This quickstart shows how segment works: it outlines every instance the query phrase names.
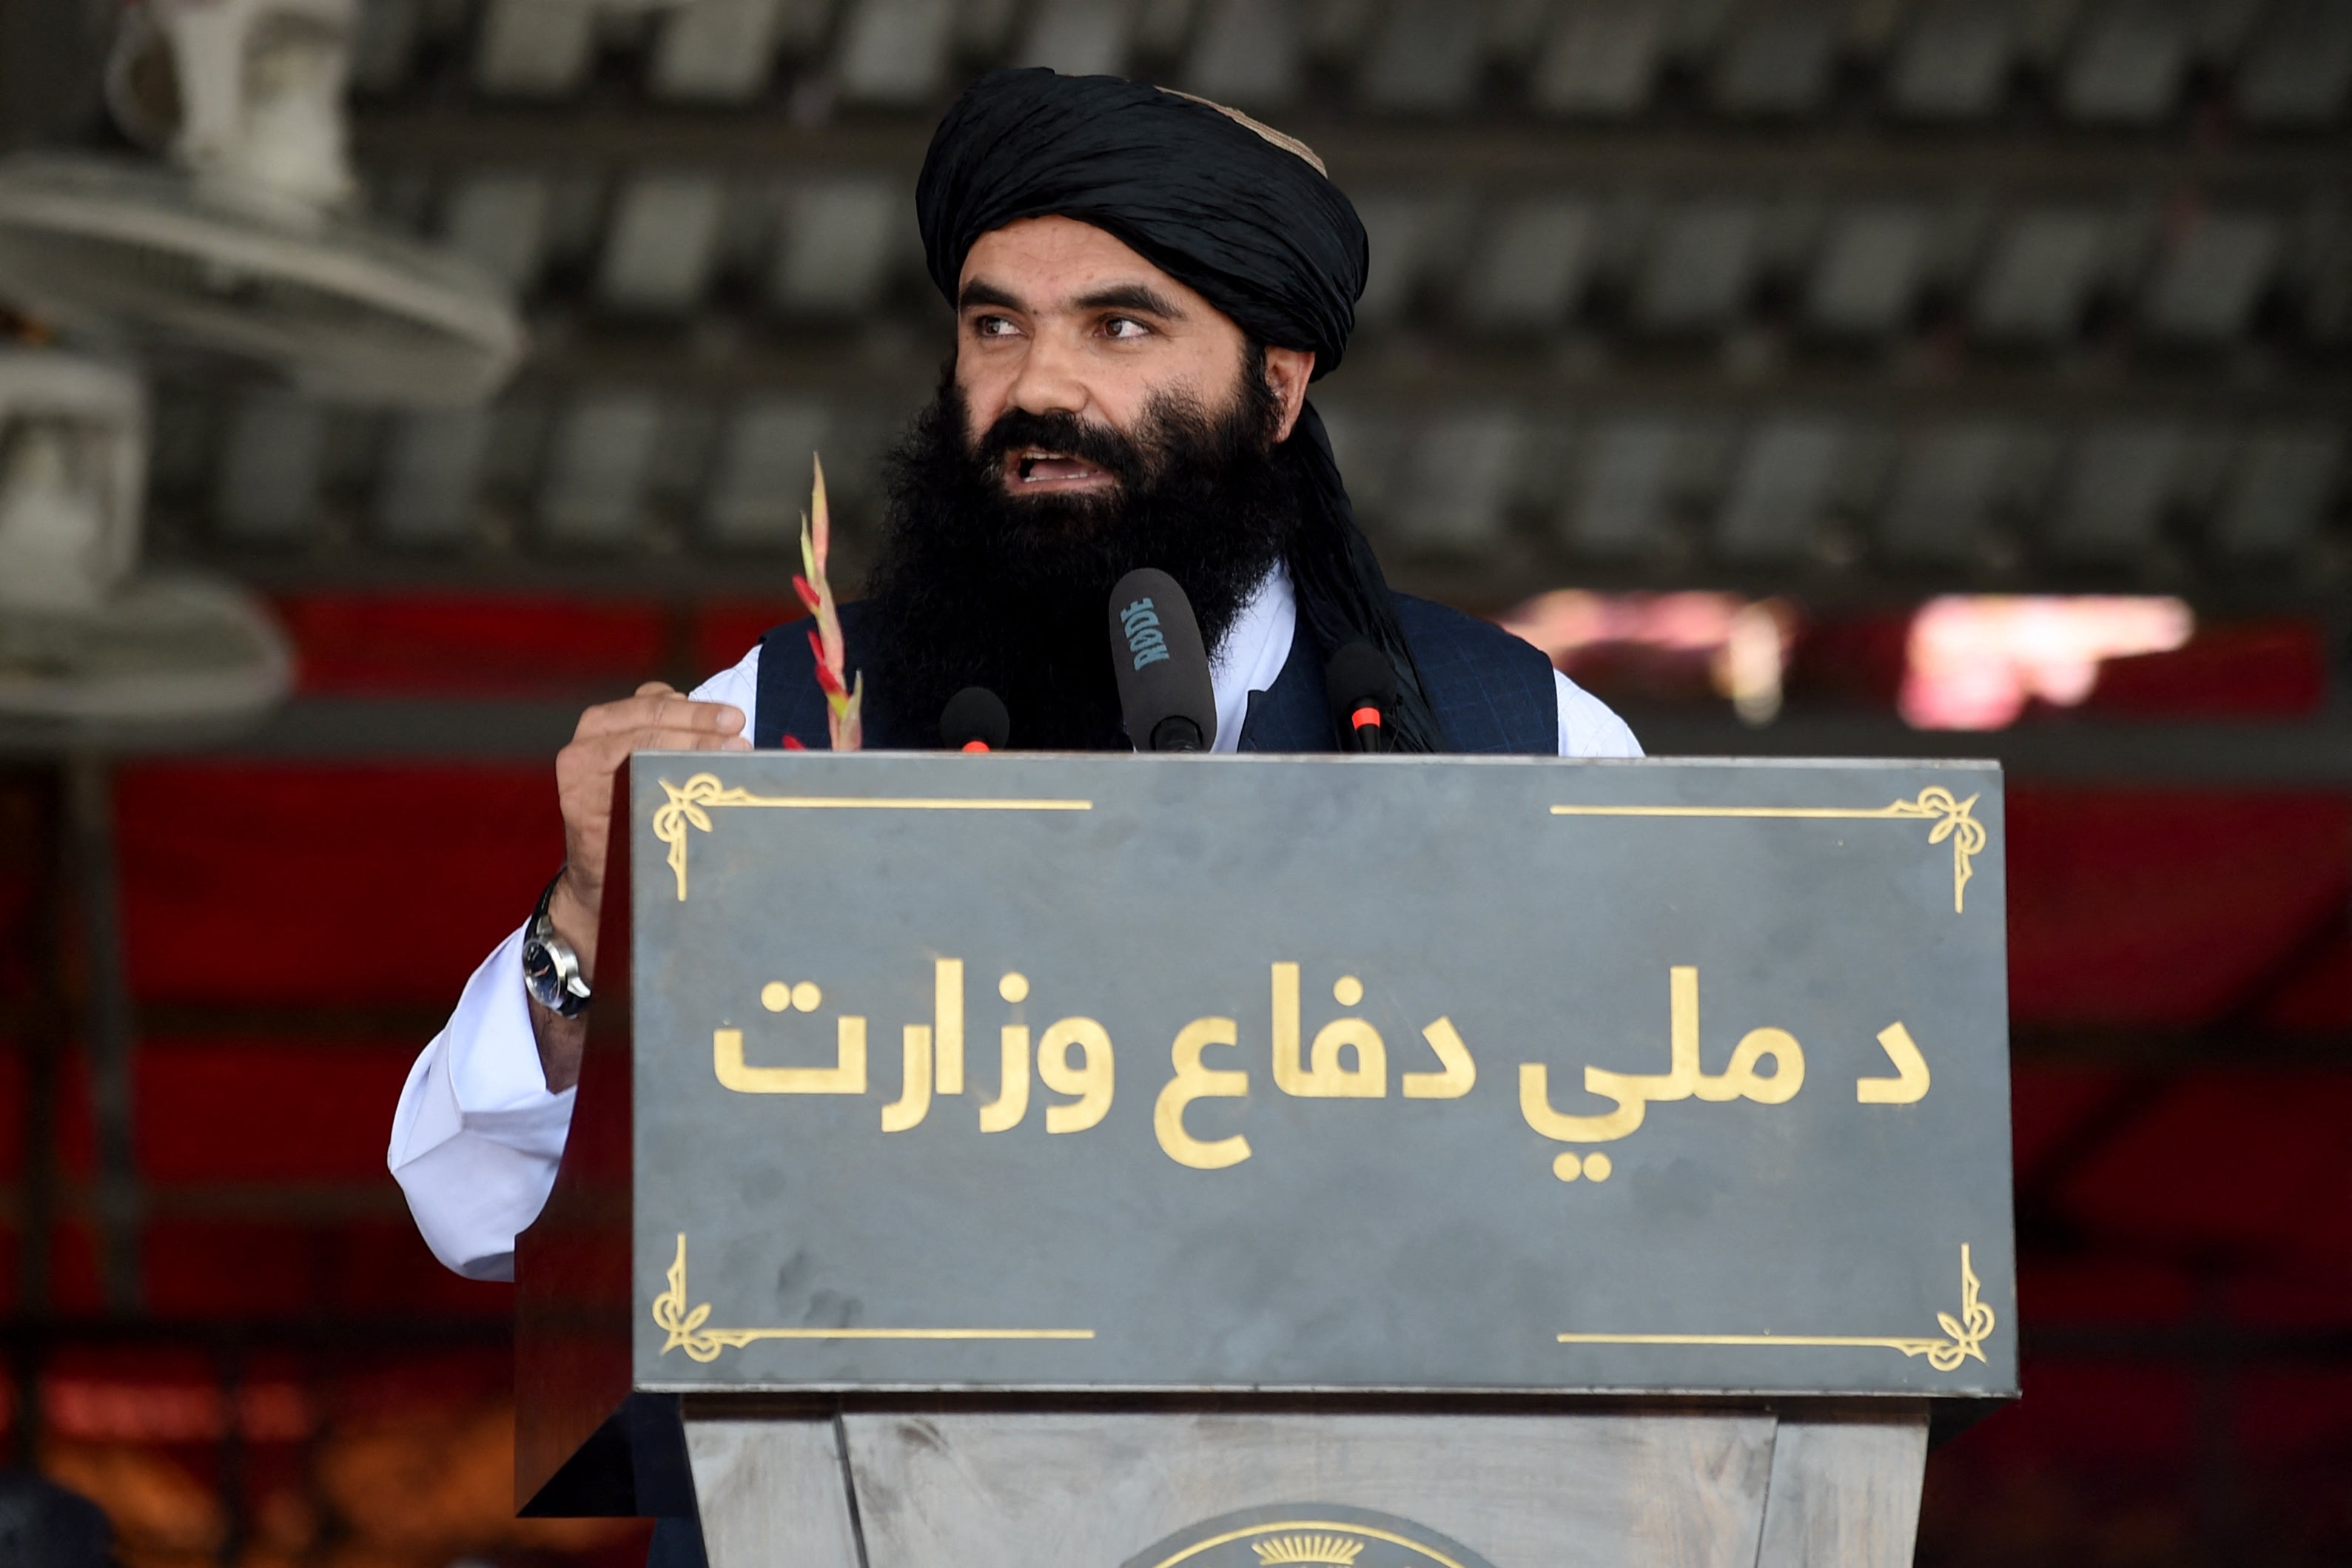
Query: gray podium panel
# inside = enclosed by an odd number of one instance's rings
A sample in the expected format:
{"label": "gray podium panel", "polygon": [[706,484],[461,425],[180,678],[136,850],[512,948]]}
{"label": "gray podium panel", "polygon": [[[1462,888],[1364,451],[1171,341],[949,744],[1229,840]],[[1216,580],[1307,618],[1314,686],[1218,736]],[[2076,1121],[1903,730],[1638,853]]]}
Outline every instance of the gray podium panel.
{"label": "gray podium panel", "polygon": [[[1765,1412],[1474,1416],[851,1414],[842,1421],[859,1532],[852,1544],[831,1424],[688,1420],[713,1568],[937,1568],[1119,1567],[1299,1562],[1389,1568],[1896,1568],[1910,1562],[1927,1423],[1917,1403],[1891,1402],[1870,1415],[1782,1418]],[[763,1492],[741,1486],[742,1453],[772,1440],[784,1459]],[[1224,1523],[1254,1524],[1250,1551]],[[794,1461],[805,1468],[802,1480],[775,1474]]]}
{"label": "gray podium panel", "polygon": [[788,1564],[794,1568],[861,1568],[863,1561],[851,1510],[851,1491],[838,1441],[839,1427],[832,1419],[766,1419],[695,1420],[685,1424],[686,1445],[710,1568],[730,1568],[735,1564]]}
{"label": "gray podium panel", "polygon": [[1924,1418],[1881,1416],[1874,1412],[1780,1419],[1778,1427],[1757,1568],[1821,1568],[1824,1565],[1901,1565],[1912,1561],[1924,1476],[1927,1433]]}
{"label": "gray podium panel", "polygon": [[1987,765],[795,754],[638,756],[632,772],[634,1385],[656,1390],[1246,1389],[1852,1394],[1999,1398],[2015,1392],[2000,776]]}
{"label": "gray podium panel", "polygon": [[1183,1526],[1254,1503],[1340,1504],[1401,1516],[1466,1544],[1497,1568],[1610,1568],[1643,1562],[1706,1568],[1750,1568],[1770,1470],[1773,1424],[1769,1417],[1500,1417],[1397,1416],[1336,1422],[1307,1416],[1197,1416],[1186,1419],[1126,1415],[1097,1416],[878,1417],[848,1425],[872,1566],[961,1562],[977,1568],[1016,1568],[1038,1562],[1119,1565]]}

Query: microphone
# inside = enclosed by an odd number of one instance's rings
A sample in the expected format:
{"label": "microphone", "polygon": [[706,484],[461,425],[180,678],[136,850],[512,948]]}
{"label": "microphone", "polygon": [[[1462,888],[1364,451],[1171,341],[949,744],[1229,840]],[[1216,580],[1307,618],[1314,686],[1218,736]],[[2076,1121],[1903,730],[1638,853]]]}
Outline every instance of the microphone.
{"label": "microphone", "polygon": [[974,685],[959,690],[945,706],[940,720],[940,741],[949,748],[970,752],[988,752],[1003,748],[1009,737],[1010,716],[1004,704],[994,693],[984,687]]}
{"label": "microphone", "polygon": [[1202,751],[1209,749],[1216,730],[1216,711],[1207,653],[1189,601],[1172,576],[1146,567],[1128,573],[1114,587],[1108,603],[1110,645],[1126,731],[1140,751]]}
{"label": "microphone", "polygon": [[1395,666],[1373,643],[1359,639],[1339,647],[1327,666],[1326,684],[1344,749],[1366,753],[1384,752],[1389,748],[1385,719],[1401,697]]}

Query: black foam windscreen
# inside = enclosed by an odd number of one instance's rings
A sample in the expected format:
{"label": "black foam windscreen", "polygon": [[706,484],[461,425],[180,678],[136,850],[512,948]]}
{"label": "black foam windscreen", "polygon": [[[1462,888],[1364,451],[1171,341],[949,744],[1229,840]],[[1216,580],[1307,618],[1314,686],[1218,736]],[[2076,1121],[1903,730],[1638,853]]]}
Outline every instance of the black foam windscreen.
{"label": "black foam windscreen", "polygon": [[[1326,689],[1343,750],[1387,750],[1385,729],[1399,700],[1400,685],[1394,664],[1370,640],[1354,640],[1339,648],[1326,666]],[[1378,721],[1369,726],[1357,724],[1356,716],[1367,706],[1378,711]]]}
{"label": "black foam windscreen", "polygon": [[1115,585],[1108,605],[1110,648],[1127,732],[1139,750],[1196,751],[1210,749],[1216,731],[1216,711],[1207,653],[1188,598],[1173,578],[1159,569],[1143,568],[1128,573]]}
{"label": "black foam windscreen", "polygon": [[949,748],[961,750],[978,747],[992,751],[1003,749],[1010,737],[1010,715],[1000,696],[985,687],[974,685],[962,688],[950,698],[943,709],[940,722],[940,741]]}
{"label": "black foam windscreen", "polygon": [[1335,710],[1345,716],[1362,706],[1380,707],[1384,716],[1395,706],[1399,694],[1399,684],[1394,665],[1371,642],[1359,639],[1339,648],[1327,665],[1326,686]]}

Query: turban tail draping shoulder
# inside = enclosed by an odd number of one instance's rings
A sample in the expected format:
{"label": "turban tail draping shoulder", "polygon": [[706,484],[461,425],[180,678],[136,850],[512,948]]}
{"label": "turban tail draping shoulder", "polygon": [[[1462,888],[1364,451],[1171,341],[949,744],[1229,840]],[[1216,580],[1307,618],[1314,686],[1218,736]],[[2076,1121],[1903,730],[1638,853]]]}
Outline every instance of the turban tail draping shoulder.
{"label": "turban tail draping shoulder", "polygon": [[[1318,378],[1341,361],[1368,270],[1368,239],[1352,205],[1304,152],[1204,101],[1112,77],[1066,77],[1036,68],[998,71],[978,80],[950,110],[933,136],[917,189],[918,214],[930,277],[952,307],[967,252],[980,236],[1017,220],[1055,214],[1101,227],[1203,297],[1259,342],[1314,352]],[[1375,556],[1358,528],[1320,417],[1307,404],[1290,441],[1300,476],[1301,528],[1287,562],[1308,628],[1326,658],[1349,641],[1370,640],[1396,668],[1402,698],[1389,727],[1395,750],[1437,751],[1444,742]]]}

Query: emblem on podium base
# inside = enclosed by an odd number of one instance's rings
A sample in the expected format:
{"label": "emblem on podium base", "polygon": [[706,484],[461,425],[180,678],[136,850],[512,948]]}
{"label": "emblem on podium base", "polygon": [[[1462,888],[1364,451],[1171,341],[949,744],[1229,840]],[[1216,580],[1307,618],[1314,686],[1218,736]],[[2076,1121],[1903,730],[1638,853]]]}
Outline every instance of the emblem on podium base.
{"label": "emblem on podium base", "polygon": [[1368,1510],[1327,1503],[1287,1503],[1260,1507],[1218,1516],[1180,1531],[1129,1559],[1120,1568],[1491,1568],[1486,1560],[1451,1538],[1408,1520]]}

